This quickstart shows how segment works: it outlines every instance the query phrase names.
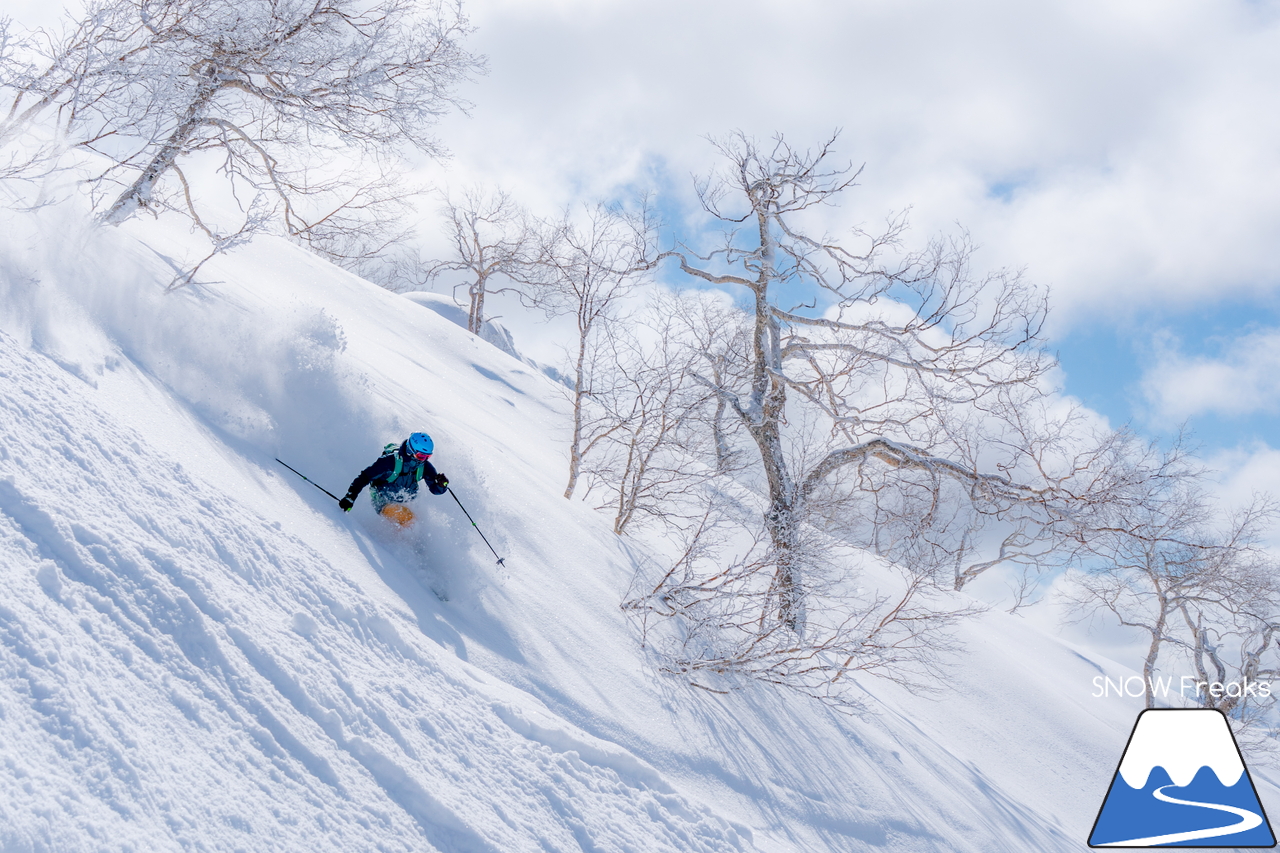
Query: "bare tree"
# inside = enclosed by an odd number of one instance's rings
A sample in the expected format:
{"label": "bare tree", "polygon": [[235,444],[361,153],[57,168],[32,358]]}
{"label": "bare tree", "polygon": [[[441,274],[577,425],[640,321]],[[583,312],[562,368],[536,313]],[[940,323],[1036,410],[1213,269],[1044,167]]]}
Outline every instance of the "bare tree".
{"label": "bare tree", "polygon": [[[1018,564],[1035,569],[1072,560],[1082,529],[1095,524],[1100,509],[1161,472],[1159,463],[1132,452],[1132,436],[1091,425],[1083,413],[1052,401],[1047,374],[1054,364],[1037,337],[1047,311],[1044,296],[1014,272],[973,275],[968,239],[936,239],[920,252],[901,251],[905,222],[892,217],[878,234],[856,228],[845,241],[810,231],[815,212],[853,185],[858,172],[829,164],[833,137],[815,151],[796,151],[779,135],[768,147],[738,133],[715,144],[729,166],[697,185],[704,209],[726,226],[723,244],[702,252],[683,244],[650,259],[653,267],[671,258],[696,281],[741,292],[748,305],[748,341],[739,360],[718,373],[704,364],[690,374],[729,410],[752,445],[751,468],[707,491],[707,521],[690,529],[681,557],[669,571],[653,573],[625,605],[630,611],[675,618],[666,659],[679,670],[736,673],[786,682],[816,696],[859,670],[900,679],[914,667],[931,668],[948,647],[944,629],[971,607],[948,599],[942,588],[960,589],[997,565]],[[777,303],[783,296],[809,304],[789,309]]]}
{"label": "bare tree", "polygon": [[[1189,655],[1198,677],[1195,699],[1201,706],[1219,709],[1234,721],[1238,731],[1269,727],[1273,733],[1263,741],[1275,751],[1275,720],[1266,718],[1280,700],[1277,685],[1280,680],[1280,649],[1276,636],[1280,623],[1280,564],[1256,548],[1256,541],[1248,542],[1238,536],[1248,537],[1260,505],[1256,503],[1232,520],[1227,537],[1214,544],[1227,550],[1222,582],[1217,585],[1219,595],[1206,602],[1188,602],[1179,609],[1192,639]],[[1255,692],[1251,689],[1266,684],[1268,690]]]}
{"label": "bare tree", "polygon": [[603,392],[598,383],[612,380],[614,371],[592,369],[601,363],[602,353],[592,351],[595,340],[605,326],[614,320],[623,302],[639,281],[653,229],[645,207],[633,215],[602,204],[587,209],[579,223],[568,216],[543,228],[534,268],[528,279],[534,288],[536,302],[552,315],[573,315],[577,334],[571,359],[573,417],[568,481],[564,497],[572,497],[582,470],[583,459],[614,425],[594,430],[593,425],[606,422],[594,419],[588,401]]}
{"label": "bare tree", "polygon": [[[6,132],[5,128],[15,120],[12,112],[0,121],[0,180],[7,182],[15,180],[37,182],[52,170],[57,159],[58,147],[49,139],[36,137],[20,138],[16,133]],[[10,18],[0,18],[0,94],[0,99],[5,94],[20,92],[33,85],[41,70],[29,59],[36,51],[35,39],[20,33]],[[5,186],[15,197],[11,186]]]}
{"label": "bare tree", "polygon": [[[720,398],[692,377],[696,370],[709,369],[723,373],[733,350],[744,342],[743,312],[703,293],[659,291],[637,310],[632,324],[607,326],[591,353],[595,373],[609,375],[588,402],[595,418],[587,432],[601,437],[594,457],[583,464],[589,483],[588,494],[597,489],[609,498],[604,506],[614,513],[614,531],[621,535],[638,519],[679,526],[689,518],[701,486],[713,477],[732,473],[733,457]],[[714,455],[718,463],[710,466],[706,460]]]}
{"label": "bare tree", "polygon": [[494,283],[505,278],[508,282],[519,279],[524,269],[532,262],[537,233],[526,212],[503,190],[484,191],[476,186],[463,191],[458,201],[446,193],[442,210],[454,258],[434,264],[429,273],[433,276],[446,271],[465,272],[470,280],[465,283],[469,295],[468,331],[479,335],[485,319],[485,298],[487,294],[517,290],[511,286],[494,288]]}
{"label": "bare tree", "polygon": [[1260,536],[1277,515],[1277,505],[1263,495],[1221,523],[1203,485],[1204,472],[1180,460],[1164,478],[1149,481],[1145,488],[1133,490],[1126,501],[1111,503],[1102,519],[1104,526],[1089,528],[1082,538],[1083,567],[1075,573],[1066,598],[1076,619],[1091,618],[1100,611],[1147,636],[1147,650],[1142,663],[1146,707],[1155,707],[1154,684],[1162,663],[1168,657],[1190,666],[1199,676],[1195,700],[1244,721],[1259,708],[1273,703],[1250,703],[1245,695],[1208,689],[1207,685],[1280,678],[1280,650],[1275,643],[1275,632],[1280,626],[1280,583],[1275,562],[1263,549]]}
{"label": "bare tree", "polygon": [[443,153],[428,130],[445,111],[465,105],[453,94],[458,84],[483,66],[459,44],[469,28],[458,3],[443,0],[97,0],[64,33],[46,36],[45,66],[18,85],[0,132],[1,140],[49,114],[72,145],[100,154],[108,164],[92,181],[101,190],[118,187],[102,215],[104,223],[120,223],[142,208],[172,207],[185,211],[216,243],[220,229],[198,205],[188,169],[212,170],[229,180],[230,198],[272,198],[287,233],[333,255],[358,258],[376,250],[385,233],[366,241],[370,219],[388,224],[407,194],[390,172],[404,145],[435,155]]}
{"label": "bare tree", "polygon": [[686,381],[692,381],[701,386],[709,403],[696,420],[709,436],[714,455],[716,473],[722,476],[733,476],[742,470],[747,451],[737,439],[741,432],[739,420],[730,414],[726,395],[716,392],[717,388],[743,387],[747,380],[751,342],[751,317],[736,306],[708,300],[704,294],[695,293],[684,296],[678,296],[658,308],[660,316],[670,316],[670,333],[692,357],[683,366]]}
{"label": "bare tree", "polygon": [[[1041,382],[1053,362],[1039,346],[1037,336],[1045,314],[1044,298],[1018,276],[1003,271],[977,278],[970,274],[971,247],[964,241],[939,240],[890,268],[880,257],[897,246],[906,225],[896,218],[879,235],[855,230],[850,249],[832,239],[807,235],[797,227],[806,210],[827,204],[853,184],[857,174],[827,165],[833,138],[815,152],[795,151],[780,136],[766,149],[740,133],[716,144],[731,166],[698,186],[705,209],[725,224],[750,223],[750,228],[729,231],[723,246],[701,256],[683,247],[664,256],[676,258],[685,273],[714,285],[744,288],[753,307],[754,325],[746,386],[731,387],[703,378],[735,413],[756,444],[769,503],[763,517],[773,552],[777,618],[796,629],[803,590],[797,559],[802,528],[819,506],[853,509],[869,493],[903,522],[890,549],[885,524],[875,525],[879,552],[903,559],[932,532],[950,564],[969,555],[975,542],[967,514],[1004,519],[1016,528],[1005,536],[1006,551],[1024,553],[1018,509],[1034,505],[1040,513],[1077,466],[1070,463],[1053,472],[1042,468],[1060,448],[1044,443],[1038,456],[1018,430],[1029,426],[1017,416],[1042,396]],[[782,286],[823,292],[834,307],[814,317],[775,304]],[[1000,561],[974,560],[955,575],[961,587],[981,565]]]}

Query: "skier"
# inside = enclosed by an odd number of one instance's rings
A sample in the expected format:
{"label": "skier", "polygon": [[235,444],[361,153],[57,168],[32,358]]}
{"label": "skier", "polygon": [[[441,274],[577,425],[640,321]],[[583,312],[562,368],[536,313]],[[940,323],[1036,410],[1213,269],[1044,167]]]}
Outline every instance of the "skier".
{"label": "skier", "polygon": [[435,448],[431,436],[415,431],[398,448],[393,444],[387,445],[382,455],[356,477],[345,496],[339,502],[341,509],[349,512],[366,484],[370,486],[371,499],[376,511],[403,527],[413,521],[413,512],[405,504],[416,496],[419,482],[424,480],[432,495],[444,495],[448,490],[449,480],[428,461]]}

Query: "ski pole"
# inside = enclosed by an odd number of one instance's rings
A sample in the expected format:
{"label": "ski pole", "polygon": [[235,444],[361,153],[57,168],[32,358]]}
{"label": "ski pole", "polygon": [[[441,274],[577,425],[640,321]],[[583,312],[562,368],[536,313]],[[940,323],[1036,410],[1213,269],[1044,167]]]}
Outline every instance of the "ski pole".
{"label": "ski pole", "polygon": [[331,493],[327,490],[315,483],[303,474],[277,458],[275,460],[288,469],[335,500],[340,502],[339,498]]}
{"label": "ski pole", "polygon": [[497,564],[505,567],[504,559],[499,556],[472,518],[469,513],[461,503],[451,488],[446,487],[450,494],[455,500],[466,516],[475,528],[497,559]]}

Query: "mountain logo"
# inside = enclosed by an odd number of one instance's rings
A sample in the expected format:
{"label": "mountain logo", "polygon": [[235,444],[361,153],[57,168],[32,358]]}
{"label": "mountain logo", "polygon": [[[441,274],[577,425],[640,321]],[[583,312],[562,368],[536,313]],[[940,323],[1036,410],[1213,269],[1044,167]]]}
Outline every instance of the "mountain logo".
{"label": "mountain logo", "polygon": [[1139,715],[1087,843],[1093,848],[1174,847],[1275,848],[1276,841],[1225,715],[1216,709],[1147,709]]}

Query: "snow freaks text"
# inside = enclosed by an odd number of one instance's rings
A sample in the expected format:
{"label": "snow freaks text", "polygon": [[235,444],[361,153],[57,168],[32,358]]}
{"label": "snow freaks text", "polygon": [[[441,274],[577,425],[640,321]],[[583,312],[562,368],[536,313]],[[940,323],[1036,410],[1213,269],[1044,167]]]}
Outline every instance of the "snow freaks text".
{"label": "snow freaks text", "polygon": [[1184,698],[1204,699],[1239,698],[1270,698],[1272,694],[1272,683],[1268,681],[1258,681],[1245,678],[1238,681],[1209,681],[1192,676],[1183,676],[1175,683],[1173,676],[1145,678],[1136,675],[1125,678],[1114,678],[1099,676],[1093,678],[1093,698],[1123,697],[1132,698],[1142,697],[1148,693],[1153,697],[1167,698],[1172,691]]}

